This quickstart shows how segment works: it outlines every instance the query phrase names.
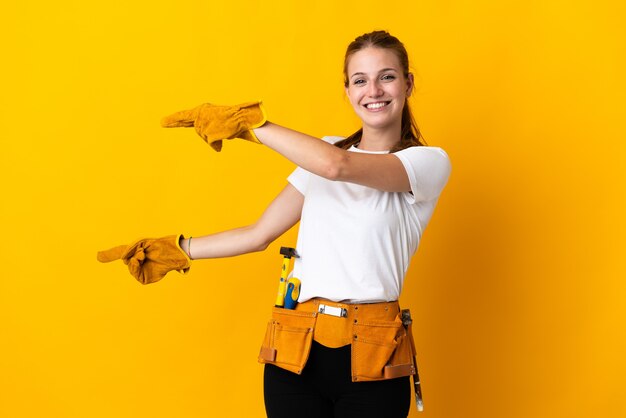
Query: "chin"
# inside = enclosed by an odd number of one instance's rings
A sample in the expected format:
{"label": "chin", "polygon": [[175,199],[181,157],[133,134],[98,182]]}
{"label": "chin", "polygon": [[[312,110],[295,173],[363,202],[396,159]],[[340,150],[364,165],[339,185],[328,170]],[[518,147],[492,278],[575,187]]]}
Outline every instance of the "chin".
{"label": "chin", "polygon": [[397,118],[383,117],[379,118],[378,115],[364,115],[360,118],[364,127],[375,129],[382,129],[394,126],[399,121],[401,121],[401,118]]}

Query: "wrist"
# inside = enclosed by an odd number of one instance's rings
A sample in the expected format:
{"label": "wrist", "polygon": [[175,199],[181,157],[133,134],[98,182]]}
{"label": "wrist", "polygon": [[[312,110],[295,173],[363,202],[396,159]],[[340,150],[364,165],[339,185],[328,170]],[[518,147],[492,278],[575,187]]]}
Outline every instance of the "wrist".
{"label": "wrist", "polygon": [[190,260],[194,260],[193,259],[191,255],[191,241],[192,237],[186,238],[182,235],[180,235],[179,242],[179,246],[184,253],[188,256]]}

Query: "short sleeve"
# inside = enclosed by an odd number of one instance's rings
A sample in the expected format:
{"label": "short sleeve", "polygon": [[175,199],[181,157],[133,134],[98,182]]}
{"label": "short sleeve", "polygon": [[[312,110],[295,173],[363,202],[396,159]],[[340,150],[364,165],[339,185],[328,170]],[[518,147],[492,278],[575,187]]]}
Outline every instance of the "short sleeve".
{"label": "short sleeve", "polygon": [[407,194],[407,199],[412,203],[437,199],[448,181],[451,169],[451,165],[447,153],[442,149],[438,147],[414,146],[394,153],[401,161],[406,171],[409,178],[412,194]]}
{"label": "short sleeve", "polygon": [[[303,169],[299,167],[297,167],[286,180],[297,189],[302,195],[306,195],[306,192],[309,180],[312,174],[310,172]],[[320,139],[328,143],[333,144],[338,141],[344,139],[343,137],[335,136],[326,136]]]}
{"label": "short sleeve", "polygon": [[311,173],[299,167],[298,167],[288,176],[287,181],[299,191],[302,195],[306,195],[306,192]]}

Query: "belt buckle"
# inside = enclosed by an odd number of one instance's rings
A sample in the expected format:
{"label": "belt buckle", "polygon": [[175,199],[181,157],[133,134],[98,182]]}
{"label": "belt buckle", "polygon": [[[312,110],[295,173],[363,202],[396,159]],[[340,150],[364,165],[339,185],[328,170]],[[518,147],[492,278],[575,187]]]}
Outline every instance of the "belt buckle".
{"label": "belt buckle", "polygon": [[343,317],[343,318],[347,317],[347,309],[344,308],[331,306],[323,304],[320,304],[318,308],[318,313],[329,315],[337,317]]}

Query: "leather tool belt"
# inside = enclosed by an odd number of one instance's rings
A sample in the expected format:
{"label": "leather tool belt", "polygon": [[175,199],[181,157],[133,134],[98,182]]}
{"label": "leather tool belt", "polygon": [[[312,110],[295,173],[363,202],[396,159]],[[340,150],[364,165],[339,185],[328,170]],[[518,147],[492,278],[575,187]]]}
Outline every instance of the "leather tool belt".
{"label": "leather tool belt", "polygon": [[365,304],[351,304],[332,302],[318,297],[297,305],[295,310],[274,307],[259,355],[259,362],[272,364],[300,375],[307,361],[313,340],[327,347],[336,348],[351,344],[352,381],[369,381],[382,380],[417,374],[414,362],[415,349],[410,322],[403,324],[401,313],[398,302],[392,302]]}

